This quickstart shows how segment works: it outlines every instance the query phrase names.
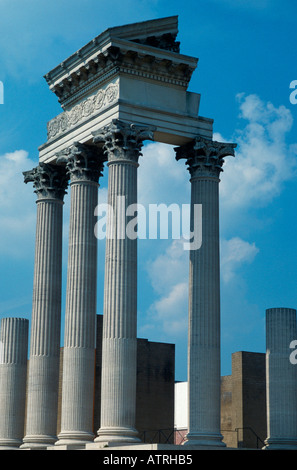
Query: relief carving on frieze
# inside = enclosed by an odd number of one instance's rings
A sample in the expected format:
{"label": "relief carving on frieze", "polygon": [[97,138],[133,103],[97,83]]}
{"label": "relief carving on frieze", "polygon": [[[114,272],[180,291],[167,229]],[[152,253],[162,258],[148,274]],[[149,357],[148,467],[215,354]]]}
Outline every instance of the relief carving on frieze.
{"label": "relief carving on frieze", "polygon": [[112,103],[118,99],[118,94],[119,88],[118,83],[111,83],[104,89],[97,90],[97,93],[87,98],[83,102],[76,104],[70,111],[65,111],[47,123],[47,136],[49,140],[65,132],[69,129],[85,119],[95,114],[102,108]]}

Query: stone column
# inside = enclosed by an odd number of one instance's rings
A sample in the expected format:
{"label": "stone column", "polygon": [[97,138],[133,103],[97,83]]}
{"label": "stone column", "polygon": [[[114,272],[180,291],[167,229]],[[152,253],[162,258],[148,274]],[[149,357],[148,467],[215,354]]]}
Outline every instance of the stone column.
{"label": "stone column", "polygon": [[0,450],[12,450],[17,449],[21,445],[24,434],[25,408],[26,388],[27,363],[28,357],[28,332],[29,320],[21,318],[3,318],[1,322],[0,339]]}
{"label": "stone column", "polygon": [[62,242],[63,199],[67,185],[67,177],[64,169],[53,165],[40,163],[35,169],[24,173],[25,183],[32,182],[37,196],[37,212],[35,258],[31,329],[27,406],[26,431],[22,448],[34,448],[43,449],[55,443],[56,439],[59,369],[61,313]]}
{"label": "stone column", "polygon": [[108,159],[109,174],[108,187],[108,204],[112,208],[108,221],[106,245],[104,301],[102,353],[101,425],[95,442],[139,442],[135,427],[136,385],[137,309],[137,238],[126,233],[126,227],[129,219],[126,215],[127,208],[131,205],[137,203],[137,171],[140,152],[144,140],[152,138],[152,131],[148,128],[126,124],[119,121],[113,121],[111,125],[96,133],[94,138],[94,142],[103,142]]}
{"label": "stone column", "polygon": [[68,263],[65,320],[65,330],[63,360],[62,395],[61,428],[56,445],[81,446],[94,438],[93,429],[93,411],[95,360],[96,309],[97,291],[97,240],[95,236],[95,209],[98,203],[98,182],[103,170],[103,155],[99,148],[85,144],[75,143],[66,156],[58,157],[57,162],[66,165],[70,177],[71,197]]}
{"label": "stone column", "polygon": [[217,446],[223,446],[220,429],[220,284],[219,225],[219,175],[222,170],[223,158],[228,155],[234,155],[235,144],[227,144],[216,142],[198,137],[194,142],[176,149],[176,156],[177,160],[185,157],[191,177],[191,231],[197,235],[199,228],[197,224],[201,223],[195,214],[195,208],[200,207],[202,211],[202,244],[195,244],[195,237],[190,248],[189,292],[188,370],[188,431],[186,445]]}
{"label": "stone column", "polygon": [[290,362],[290,355],[292,352],[290,345],[292,341],[296,342],[297,338],[296,310],[288,308],[274,308],[266,310],[266,382],[267,414],[268,436],[265,442],[265,449],[288,449],[297,450],[297,365]]}

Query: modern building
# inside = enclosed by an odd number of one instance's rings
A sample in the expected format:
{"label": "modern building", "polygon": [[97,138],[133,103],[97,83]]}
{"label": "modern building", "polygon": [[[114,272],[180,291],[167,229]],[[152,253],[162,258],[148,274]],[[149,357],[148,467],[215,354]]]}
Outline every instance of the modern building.
{"label": "modern building", "polygon": [[[232,354],[232,374],[230,375],[221,377],[221,432],[223,436],[223,440],[227,447],[238,448],[247,448],[256,449],[262,448],[267,435],[266,414],[266,396],[265,353],[259,353],[240,351]],[[183,442],[188,431],[187,424],[187,402],[188,386],[187,382],[175,383],[175,441],[178,445]]]}

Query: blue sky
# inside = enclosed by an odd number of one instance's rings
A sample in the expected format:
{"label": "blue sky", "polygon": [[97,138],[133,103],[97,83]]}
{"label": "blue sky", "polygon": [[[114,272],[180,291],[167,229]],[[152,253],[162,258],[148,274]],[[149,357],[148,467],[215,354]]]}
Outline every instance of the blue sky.
{"label": "blue sky", "polygon": [[[189,0],[168,2],[163,0],[87,0],[83,1],[0,0],[0,80],[4,85],[4,104],[0,104],[0,317],[19,316],[31,319],[36,207],[32,186],[23,184],[22,172],[36,166],[38,159],[38,147],[46,141],[46,122],[61,112],[60,105],[42,76],[94,37],[109,27],[174,15],[179,15],[179,36],[182,53],[199,58],[198,67],[192,78],[189,90],[201,94],[200,115],[214,119],[215,138],[237,142],[236,158],[227,158],[220,184],[221,212],[221,247],[222,375],[231,374],[231,353],[240,350],[265,352],[265,309],[279,306],[296,308],[297,252],[296,200],[297,184],[297,106],[290,102],[290,83],[297,78],[296,47],[296,25],[297,5],[294,0]],[[139,240],[139,306],[138,324],[139,336],[152,340],[176,343],[176,380],[186,380],[187,344],[187,297],[188,253],[183,250],[180,240]],[[182,162],[175,162],[172,148],[158,143],[145,145],[139,171],[139,200],[144,203],[187,204],[191,195],[187,171]],[[103,300],[104,242],[100,241],[98,263],[98,313],[102,313]],[[65,201],[63,293],[66,287],[69,194]],[[107,171],[101,182],[99,197],[104,201],[107,185]]]}

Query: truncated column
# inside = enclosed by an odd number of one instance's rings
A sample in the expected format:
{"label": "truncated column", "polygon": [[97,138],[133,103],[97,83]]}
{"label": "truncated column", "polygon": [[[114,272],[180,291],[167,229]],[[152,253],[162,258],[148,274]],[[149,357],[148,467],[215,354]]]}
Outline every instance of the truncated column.
{"label": "truncated column", "polygon": [[109,175],[108,186],[108,203],[112,209],[108,219],[106,247],[104,303],[102,357],[101,425],[95,442],[113,441],[122,442],[139,442],[135,427],[136,387],[137,306],[137,239],[126,233],[127,220],[126,213],[128,207],[137,203],[137,167],[143,140],[152,138],[152,132],[147,128],[130,125],[115,121],[111,125],[95,134],[94,142],[102,142],[108,158]]}
{"label": "truncated column", "polygon": [[34,279],[30,347],[26,427],[26,433],[22,448],[34,448],[43,449],[52,444],[56,441],[59,368],[61,316],[61,286],[62,264],[62,233],[63,199],[67,185],[67,178],[64,169],[48,164],[40,164],[35,169],[24,173],[25,182],[32,182],[37,196],[37,216]]}
{"label": "truncated column", "polygon": [[265,449],[287,449],[297,450],[297,365],[290,362],[290,355],[292,351],[290,347],[292,341],[296,345],[297,334],[296,310],[288,308],[272,308],[266,310],[266,379],[267,413],[267,428],[268,436],[265,442]]}
{"label": "truncated column", "polygon": [[186,445],[216,446],[223,446],[220,430],[220,287],[219,221],[219,175],[222,170],[223,157],[234,154],[235,144],[225,144],[216,142],[199,137],[192,143],[176,149],[176,156],[177,160],[185,157],[191,177],[191,232],[198,234],[201,220],[197,219],[197,212],[195,208],[199,205],[202,211],[202,244],[193,244],[190,248],[189,295],[188,364],[188,431]]}
{"label": "truncated column", "polygon": [[28,332],[29,320],[21,318],[3,318],[1,322],[0,337],[0,450],[12,450],[18,448],[22,443],[24,432],[25,409],[26,387],[27,362],[28,358]]}
{"label": "truncated column", "polygon": [[63,359],[61,430],[56,445],[67,445],[80,446],[93,439],[93,412],[94,390],[96,315],[97,279],[97,240],[94,233],[95,223],[94,213],[98,202],[98,183],[103,167],[103,158],[99,148],[77,143],[70,150],[69,154],[58,158],[58,163],[65,163],[70,176],[71,196],[68,263],[66,300],[64,348]]}

